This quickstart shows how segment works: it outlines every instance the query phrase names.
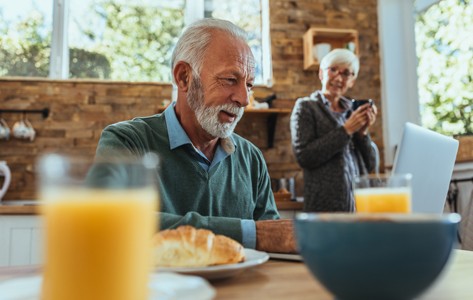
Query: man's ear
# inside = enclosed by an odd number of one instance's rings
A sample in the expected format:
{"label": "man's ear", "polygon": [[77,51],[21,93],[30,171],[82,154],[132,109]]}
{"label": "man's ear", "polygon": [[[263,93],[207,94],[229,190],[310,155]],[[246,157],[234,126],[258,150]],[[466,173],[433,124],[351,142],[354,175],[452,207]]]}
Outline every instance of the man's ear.
{"label": "man's ear", "polygon": [[189,64],[185,62],[181,61],[179,61],[175,66],[173,72],[173,74],[177,87],[184,92],[187,92],[188,89],[191,81],[192,71],[190,70],[192,70]]}
{"label": "man's ear", "polygon": [[321,82],[322,82],[323,78],[323,70],[320,66],[319,69],[318,75]]}

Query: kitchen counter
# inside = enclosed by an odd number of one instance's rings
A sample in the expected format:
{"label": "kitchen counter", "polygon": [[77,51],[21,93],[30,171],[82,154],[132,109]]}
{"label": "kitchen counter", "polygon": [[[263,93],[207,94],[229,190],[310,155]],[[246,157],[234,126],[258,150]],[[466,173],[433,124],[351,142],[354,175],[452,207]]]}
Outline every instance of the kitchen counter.
{"label": "kitchen counter", "polygon": [[27,203],[21,203],[24,201],[14,201],[20,203],[16,204],[9,204],[11,203],[5,204],[1,203],[0,206],[0,215],[24,215],[39,214],[40,212],[40,206],[35,204]]}
{"label": "kitchen counter", "polygon": [[279,211],[280,210],[293,210],[298,211],[303,209],[303,202],[291,201],[276,201],[276,205]]}
{"label": "kitchen counter", "polygon": [[[34,203],[36,201],[3,201],[5,202],[0,204],[0,215],[10,215],[15,214],[19,215],[30,214],[40,214],[40,206]],[[303,204],[302,202],[288,201],[276,201],[277,208],[281,211],[297,211],[302,210]],[[7,204],[4,203],[7,202]]]}

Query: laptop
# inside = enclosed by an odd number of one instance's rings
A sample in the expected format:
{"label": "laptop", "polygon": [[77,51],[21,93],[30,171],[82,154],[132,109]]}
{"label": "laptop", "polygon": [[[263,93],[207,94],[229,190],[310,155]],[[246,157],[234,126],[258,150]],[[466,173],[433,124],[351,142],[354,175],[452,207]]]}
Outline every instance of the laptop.
{"label": "laptop", "polygon": [[444,207],[459,145],[458,141],[454,139],[416,125],[411,123],[405,123],[401,141],[397,148],[393,166],[393,173],[401,174],[412,173],[411,189],[412,187],[412,211],[416,213],[443,213]]}
{"label": "laptop", "polygon": [[[402,174],[408,173],[412,174],[411,186],[412,190],[412,211],[416,213],[429,213],[442,214],[455,162],[459,144],[457,140],[432,131],[411,123],[405,123],[401,140],[397,148],[393,166],[393,173]],[[277,259],[299,261],[303,260],[300,254],[291,254],[269,253],[270,259]]]}

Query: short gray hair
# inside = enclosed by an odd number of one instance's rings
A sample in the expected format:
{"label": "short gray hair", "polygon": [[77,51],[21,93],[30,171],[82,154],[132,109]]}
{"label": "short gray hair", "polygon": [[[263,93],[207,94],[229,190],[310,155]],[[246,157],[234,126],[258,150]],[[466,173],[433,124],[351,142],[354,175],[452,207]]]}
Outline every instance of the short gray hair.
{"label": "short gray hair", "polygon": [[[177,62],[182,61],[186,62],[190,65],[197,76],[200,77],[200,74],[205,53],[205,51],[210,43],[212,30],[220,30],[235,38],[240,39],[247,42],[247,33],[242,29],[229,21],[218,19],[206,18],[196,21],[185,28],[174,49],[171,60],[171,67],[173,71]],[[173,84],[175,80],[173,76]]]}
{"label": "short gray hair", "polygon": [[335,64],[346,64],[350,65],[353,70],[355,78],[357,77],[359,70],[360,65],[358,57],[351,51],[346,49],[338,48],[340,49],[335,49],[330,52],[322,58],[322,60],[320,64],[320,68],[324,69],[324,70]]}

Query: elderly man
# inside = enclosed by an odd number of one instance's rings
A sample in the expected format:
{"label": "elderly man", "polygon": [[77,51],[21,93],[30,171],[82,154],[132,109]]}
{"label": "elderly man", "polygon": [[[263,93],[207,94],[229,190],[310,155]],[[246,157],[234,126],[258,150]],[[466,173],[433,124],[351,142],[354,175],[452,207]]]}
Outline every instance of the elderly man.
{"label": "elderly man", "polygon": [[272,252],[295,252],[292,220],[280,220],[270,186],[270,180],[264,159],[260,151],[248,141],[232,132],[248,104],[248,95],[254,83],[254,59],[246,40],[246,32],[229,22],[215,19],[203,19],[189,26],[179,39],[172,56],[173,83],[177,86],[177,101],[169,106],[162,114],[122,122],[108,126],[103,132],[97,148],[97,156],[126,151],[138,156],[148,152],[158,153],[160,160],[158,179],[161,199],[161,211],[159,215],[162,228],[174,228],[183,224],[209,229],[219,234],[223,234],[242,242],[245,247]]}

